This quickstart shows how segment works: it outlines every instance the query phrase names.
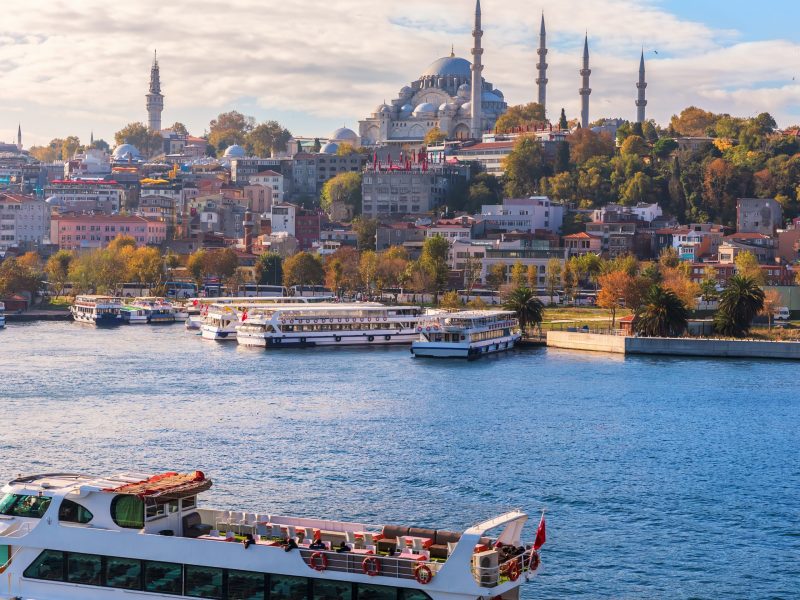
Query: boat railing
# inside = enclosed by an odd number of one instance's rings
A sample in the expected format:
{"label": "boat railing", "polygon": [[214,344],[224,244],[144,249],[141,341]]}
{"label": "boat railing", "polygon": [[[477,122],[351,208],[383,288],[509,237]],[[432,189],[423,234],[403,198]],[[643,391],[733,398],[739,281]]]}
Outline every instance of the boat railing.
{"label": "boat railing", "polygon": [[480,566],[473,561],[472,573],[475,580],[481,587],[494,587],[505,583],[517,581],[521,577],[529,578],[538,570],[540,563],[539,553],[528,547],[524,552],[490,566]]}
{"label": "boat railing", "polygon": [[365,574],[373,573],[385,577],[394,577],[400,579],[416,579],[419,567],[424,566],[428,568],[433,578],[445,563],[441,562],[408,559],[377,554],[369,554],[323,550],[313,550],[301,548],[300,553],[308,568],[319,571],[328,570],[335,572]]}

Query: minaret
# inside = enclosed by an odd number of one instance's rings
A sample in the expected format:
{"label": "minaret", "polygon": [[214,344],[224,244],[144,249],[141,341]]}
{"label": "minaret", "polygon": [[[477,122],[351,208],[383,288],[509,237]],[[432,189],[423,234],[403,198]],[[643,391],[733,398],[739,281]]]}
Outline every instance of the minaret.
{"label": "minaret", "polygon": [[638,90],[638,98],[636,102],[637,110],[637,122],[642,124],[646,121],[645,112],[645,108],[647,104],[646,95],[645,91],[647,86],[645,79],[645,66],[643,52],[642,50],[639,69],[639,80],[636,86]]}
{"label": "minaret", "polygon": [[482,121],[482,69],[483,71],[482,58],[483,51],[481,44],[483,32],[481,28],[481,15],[480,0],[476,0],[475,19],[475,23],[473,31],[474,45],[472,51],[473,59],[472,70],[471,103],[472,122],[471,127],[471,137],[475,139],[481,139],[483,130]]}
{"label": "minaret", "polygon": [[147,101],[146,105],[148,114],[148,126],[151,131],[161,131],[161,114],[163,110],[163,96],[161,93],[159,67],[156,54],[154,50],[154,60],[151,69],[149,92],[146,96]]}
{"label": "minaret", "polygon": [[94,142],[93,133],[93,129],[90,133],[90,146],[92,146]]}
{"label": "minaret", "polygon": [[18,124],[17,145],[18,150],[21,151],[23,147],[22,144],[22,139],[21,124]]}
{"label": "minaret", "polygon": [[540,32],[539,48],[536,53],[539,55],[539,61],[537,66],[538,74],[536,81],[538,88],[538,102],[542,107],[546,115],[546,86],[548,82],[546,75],[547,68],[546,57],[548,51],[546,47],[546,33],[544,16],[542,13]]}
{"label": "minaret", "polygon": [[592,91],[589,86],[590,84],[589,78],[591,71],[589,63],[588,34],[587,32],[585,39],[582,68],[579,73],[582,77],[582,86],[578,93],[581,95],[581,128],[587,128],[589,124],[589,97]]}

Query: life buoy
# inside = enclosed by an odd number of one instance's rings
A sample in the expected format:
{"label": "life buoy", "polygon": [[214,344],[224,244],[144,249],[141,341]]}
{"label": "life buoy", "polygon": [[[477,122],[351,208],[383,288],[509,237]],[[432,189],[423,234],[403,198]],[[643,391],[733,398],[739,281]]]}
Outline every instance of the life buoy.
{"label": "life buoy", "polygon": [[533,551],[530,558],[529,565],[529,571],[536,571],[539,567],[541,563],[541,559],[539,554],[537,551]]}
{"label": "life buoy", "polygon": [[335,342],[341,342],[342,339],[341,336],[336,335],[334,338]]}
{"label": "life buoy", "polygon": [[[313,569],[317,571],[323,571],[327,568],[328,564],[328,560],[326,555],[321,552],[314,552],[310,557],[309,562],[309,566]],[[316,560],[319,559],[319,562]]]}
{"label": "life buoy", "polygon": [[419,325],[416,329],[417,332],[421,332],[422,331],[422,327],[419,327]]}
{"label": "life buoy", "polygon": [[518,560],[515,559],[506,565],[506,574],[512,582],[516,581],[519,577],[521,573],[520,566]]}
{"label": "life buoy", "polygon": [[362,563],[362,569],[363,573],[369,576],[373,577],[379,575],[380,571],[380,562],[378,558],[374,556],[369,556],[364,559]]}
{"label": "life buoy", "polygon": [[390,335],[385,335],[384,338],[386,341],[390,341],[391,337]]}
{"label": "life buoy", "polygon": [[426,331],[429,332],[431,331],[431,327],[426,327]]}
{"label": "life buoy", "polygon": [[418,583],[425,585],[429,583],[432,579],[433,575],[431,568],[424,564],[418,564],[414,569],[414,576]]}
{"label": "life buoy", "polygon": [[374,336],[370,335],[369,337],[368,335],[368,341],[370,342],[374,341]]}

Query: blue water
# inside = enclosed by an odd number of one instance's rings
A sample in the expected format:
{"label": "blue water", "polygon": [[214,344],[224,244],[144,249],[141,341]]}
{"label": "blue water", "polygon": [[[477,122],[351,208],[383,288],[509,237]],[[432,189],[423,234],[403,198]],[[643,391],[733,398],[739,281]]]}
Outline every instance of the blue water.
{"label": "blue water", "polygon": [[524,598],[800,598],[800,397],[796,364],[782,362],[621,357],[540,349],[516,352],[471,363],[411,359],[407,349],[341,349],[266,351],[204,341],[177,325],[100,330],[70,323],[11,324],[0,336],[0,480],[22,473],[59,470],[101,473],[125,470],[203,469],[215,482],[206,502],[235,509],[461,529],[504,508],[523,507],[533,515],[527,537],[532,540],[540,508],[546,508],[548,532],[541,575],[525,587]]}

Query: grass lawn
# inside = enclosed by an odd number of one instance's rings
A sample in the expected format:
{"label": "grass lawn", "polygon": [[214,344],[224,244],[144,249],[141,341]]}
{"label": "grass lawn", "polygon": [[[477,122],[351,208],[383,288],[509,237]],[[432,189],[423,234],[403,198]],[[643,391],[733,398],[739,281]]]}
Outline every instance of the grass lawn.
{"label": "grass lawn", "polygon": [[[582,307],[564,307],[562,308],[545,308],[544,313],[543,323],[549,323],[555,321],[582,321],[589,320],[593,321],[604,320],[610,320],[611,316],[611,310],[593,307],[580,308]],[[631,311],[627,309],[618,309],[615,316],[618,318],[631,314]]]}
{"label": "grass lawn", "polygon": [[35,309],[48,310],[68,310],[72,303],[72,298],[63,297],[58,298],[51,298],[42,302],[41,305],[36,306]]}

